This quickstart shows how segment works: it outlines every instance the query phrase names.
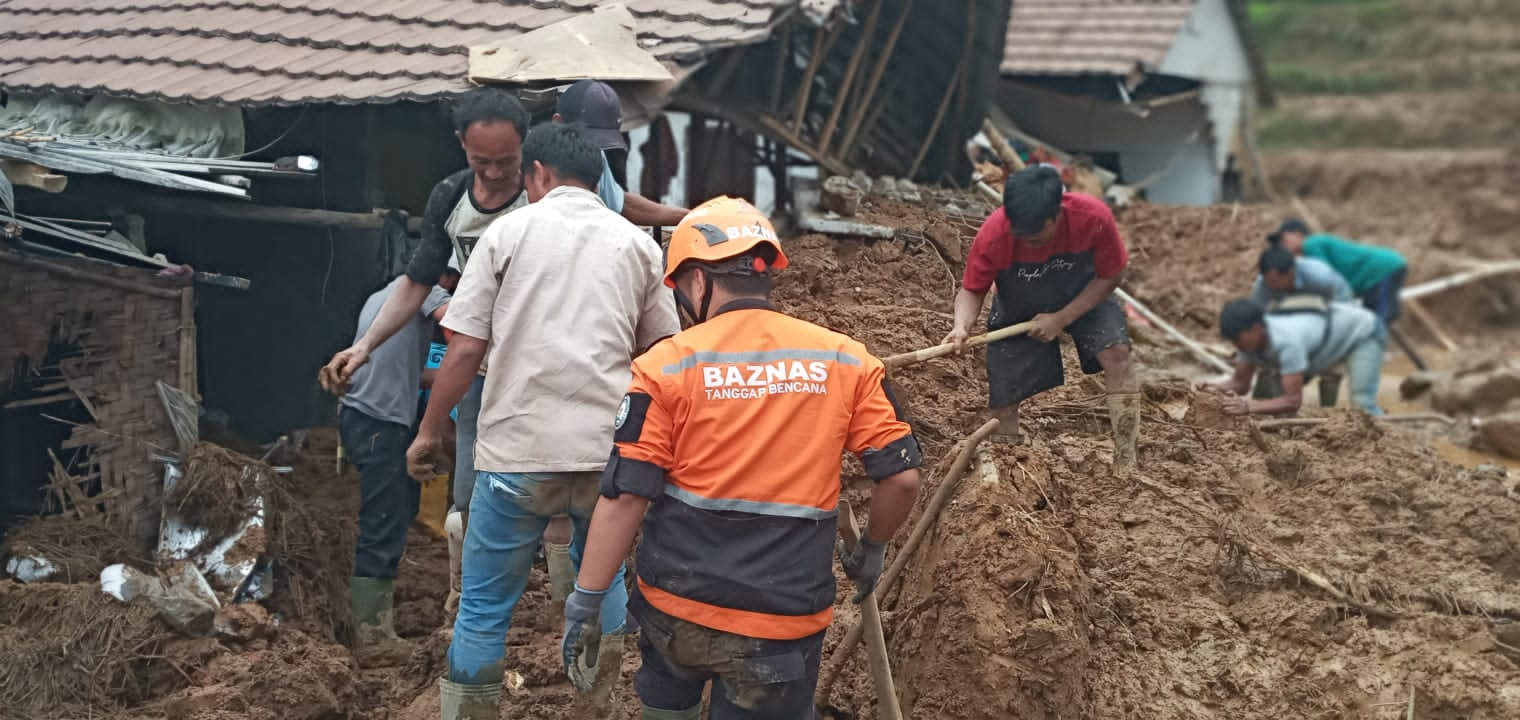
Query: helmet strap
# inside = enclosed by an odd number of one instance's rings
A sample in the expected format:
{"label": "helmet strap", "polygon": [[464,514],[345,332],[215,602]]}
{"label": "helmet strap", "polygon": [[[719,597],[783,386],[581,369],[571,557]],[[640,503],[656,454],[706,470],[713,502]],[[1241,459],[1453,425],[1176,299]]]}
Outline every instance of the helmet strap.
{"label": "helmet strap", "polygon": [[674,289],[674,294],[679,307],[691,318],[694,324],[699,324],[706,321],[711,303],[714,285],[711,273],[707,268],[701,268],[704,281],[704,296],[699,310],[690,299],[678,286]]}
{"label": "helmet strap", "polygon": [[704,285],[704,295],[700,310],[700,316],[697,322],[706,322],[713,294],[714,284],[711,273],[703,271]]}

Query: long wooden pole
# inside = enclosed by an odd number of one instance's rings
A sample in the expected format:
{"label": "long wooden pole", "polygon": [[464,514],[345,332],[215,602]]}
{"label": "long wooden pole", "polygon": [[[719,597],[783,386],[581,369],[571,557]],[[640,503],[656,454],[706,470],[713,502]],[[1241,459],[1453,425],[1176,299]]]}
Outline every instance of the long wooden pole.
{"label": "long wooden pole", "polygon": [[1135,309],[1138,313],[1187,348],[1195,357],[1222,372],[1233,372],[1234,368],[1228,363],[1213,354],[1201,345],[1185,335],[1174,326],[1163,319],[1130,295],[1121,288],[1115,288],[1115,295]]}
{"label": "long wooden pole", "polygon": [[839,25],[832,29],[819,28],[815,40],[812,53],[809,58],[809,62],[802,77],[790,130],[792,134],[798,133],[805,118],[813,81],[825,57],[832,49],[833,44],[843,25]]}
{"label": "long wooden pole", "polygon": [[1504,261],[1476,268],[1403,289],[1400,293],[1400,299],[1406,302],[1438,293],[1485,278],[1503,274],[1520,273],[1520,261]]}
{"label": "long wooden pole", "polygon": [[[942,477],[940,486],[896,555],[892,564],[880,579],[874,594],[880,596],[890,591],[931,528],[937,524],[937,518],[958,486],[961,478],[968,471],[976,447],[997,429],[1000,422],[994,419],[988,421],[972,433],[958,446],[950,470]],[[824,667],[815,698],[820,705],[825,704],[843,663],[859,644],[865,630],[864,623],[857,623],[850,628],[829,659],[828,665]]]}
{"label": "long wooden pole", "polygon": [[139,282],[107,275],[94,273],[66,265],[16,253],[0,252],[0,262],[8,262],[73,279],[94,283],[120,290],[142,294],[157,298],[176,300],[180,298],[179,288],[151,285],[146,282]]}
{"label": "long wooden pole", "polygon": [[[1326,417],[1312,417],[1310,418],[1279,418],[1259,420],[1253,423],[1258,429],[1267,430],[1288,427],[1316,426],[1328,422],[1330,418]],[[1455,422],[1451,417],[1434,413],[1418,413],[1403,415],[1379,416],[1374,418],[1374,421],[1392,423],[1425,422],[1438,422],[1449,425]]]}
{"label": "long wooden pole", "polygon": [[877,0],[859,37],[858,44],[846,68],[839,88],[835,95],[833,106],[818,137],[817,144],[820,153],[826,155],[831,144],[833,135],[842,112],[849,99],[850,91],[866,52],[871,46],[875,28],[885,0]]}
{"label": "long wooden pole", "polygon": [[901,14],[889,35],[878,60],[875,65],[856,106],[852,111],[852,116],[847,123],[844,137],[840,145],[840,157],[847,157],[854,146],[854,142],[874,98],[887,66],[894,52],[900,36],[913,7],[913,0],[906,0]]}
{"label": "long wooden pole", "polygon": [[920,148],[909,170],[904,177],[910,179],[915,176],[933,145],[951,101],[954,98],[960,77],[966,71],[967,59],[963,57],[955,72],[947,86],[945,94]]}
{"label": "long wooden pole", "polygon": [[[903,720],[890,665],[881,622],[878,600],[879,593],[874,591],[861,601],[861,613],[868,649],[868,658],[876,694],[879,720]],[[839,528],[844,540],[846,550],[852,550],[861,541],[861,532],[849,503],[841,501],[839,509]]]}

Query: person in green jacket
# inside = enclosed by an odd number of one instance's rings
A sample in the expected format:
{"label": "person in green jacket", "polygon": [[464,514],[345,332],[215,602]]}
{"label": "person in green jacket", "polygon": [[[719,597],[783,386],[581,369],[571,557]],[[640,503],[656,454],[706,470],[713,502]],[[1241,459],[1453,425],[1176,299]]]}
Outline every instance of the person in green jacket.
{"label": "person in green jacket", "polygon": [[1295,255],[1318,259],[1328,264],[1346,280],[1367,309],[1371,310],[1388,326],[1399,318],[1399,295],[1407,275],[1407,261],[1400,253],[1389,248],[1358,243],[1338,236],[1322,233],[1313,233],[1303,220],[1289,217],[1268,238],[1271,244],[1285,248]]}

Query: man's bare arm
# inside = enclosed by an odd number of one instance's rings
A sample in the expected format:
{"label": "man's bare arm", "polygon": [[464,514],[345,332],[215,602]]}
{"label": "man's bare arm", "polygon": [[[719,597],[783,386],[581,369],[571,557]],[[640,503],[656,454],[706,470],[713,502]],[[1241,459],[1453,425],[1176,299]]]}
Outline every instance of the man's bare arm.
{"label": "man's bare arm", "polygon": [[434,377],[428,404],[418,430],[417,436],[407,453],[408,473],[422,481],[434,475],[437,459],[441,455],[449,425],[449,416],[453,408],[458,404],[474,381],[489,345],[486,340],[456,333]]}
{"label": "man's bare arm", "polygon": [[1249,414],[1264,414],[1271,415],[1296,412],[1302,406],[1305,377],[1304,373],[1282,374],[1283,395],[1275,398],[1255,400],[1249,400],[1247,406]]}
{"label": "man's bare arm", "polygon": [[650,501],[646,498],[626,492],[616,498],[600,497],[595,507],[588,532],[577,583],[579,587],[594,591],[605,590],[610,586],[617,571],[632,548]]}
{"label": "man's bare arm", "polygon": [[873,542],[884,543],[891,539],[911,512],[921,483],[920,472],[916,469],[910,469],[884,478],[875,487],[871,495],[866,537]]}
{"label": "man's bare arm", "polygon": [[971,327],[980,315],[987,293],[972,291],[963,287],[958,290],[954,300],[954,308],[953,323],[951,331],[942,342],[956,344],[958,348],[963,349],[966,341],[969,337]]}
{"label": "man's bare arm", "polygon": [[638,194],[626,193],[624,197],[623,216],[635,225],[653,227],[672,227],[678,225],[688,212],[686,209],[662,204]]}
{"label": "man's bare arm", "polygon": [[1219,390],[1244,396],[1250,389],[1250,385],[1256,371],[1256,365],[1253,363],[1236,361],[1234,373],[1230,379],[1216,386]]}
{"label": "man's bare arm", "polygon": [[1096,277],[1070,302],[1057,313],[1061,320],[1064,328],[1083,316],[1109,297],[1119,287],[1123,272],[1110,278]]}
{"label": "man's bare arm", "polygon": [[354,372],[366,363],[374,349],[394,335],[417,314],[430,291],[430,287],[402,275],[399,283],[387,298],[377,316],[363,336],[350,347],[336,354],[319,372],[319,381],[323,388],[329,392],[340,395],[346,393],[348,384]]}

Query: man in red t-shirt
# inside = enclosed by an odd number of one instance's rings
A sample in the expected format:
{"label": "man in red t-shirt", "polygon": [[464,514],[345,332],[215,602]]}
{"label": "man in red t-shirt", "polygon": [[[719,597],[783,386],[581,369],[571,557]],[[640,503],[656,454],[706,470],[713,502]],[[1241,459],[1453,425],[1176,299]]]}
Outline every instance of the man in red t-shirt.
{"label": "man in red t-shirt", "polygon": [[979,230],[968,256],[961,287],[955,299],[953,329],[945,340],[963,347],[993,285],[997,288],[988,323],[989,331],[1031,320],[1036,326],[1027,334],[989,344],[987,354],[990,408],[1006,436],[1018,438],[1018,408],[1022,400],[1065,383],[1058,338],[1063,332],[1072,336],[1084,373],[1104,372],[1115,439],[1115,466],[1132,465],[1135,459],[1140,399],[1129,361],[1131,343],[1123,310],[1111,295],[1118,285],[1129,258],[1111,210],[1100,200],[1084,194],[1064,192],[1059,174],[1049,167],[1031,167],[1011,175],[1005,186],[1003,207],[993,212]]}

